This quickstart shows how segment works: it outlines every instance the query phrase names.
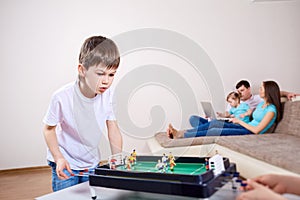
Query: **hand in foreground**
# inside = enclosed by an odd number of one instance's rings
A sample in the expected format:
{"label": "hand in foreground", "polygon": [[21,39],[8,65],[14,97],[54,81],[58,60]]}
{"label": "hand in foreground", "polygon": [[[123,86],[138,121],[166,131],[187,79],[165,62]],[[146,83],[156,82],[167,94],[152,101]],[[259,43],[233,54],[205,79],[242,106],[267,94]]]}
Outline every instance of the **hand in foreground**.
{"label": "hand in foreground", "polygon": [[236,200],[271,200],[269,199],[276,200],[285,200],[287,199],[275,192],[266,186],[263,185],[253,180],[247,180],[247,184],[248,184],[246,189],[250,191],[245,191],[236,198]]}
{"label": "hand in foreground", "polygon": [[289,178],[286,178],[280,175],[276,174],[269,174],[265,175],[259,176],[253,179],[255,182],[259,183],[268,187],[275,192],[278,193],[282,194],[287,192],[287,187],[284,180],[289,180]]}
{"label": "hand in foreground", "polygon": [[56,162],[56,171],[58,178],[64,180],[69,178],[70,177],[66,175],[63,171],[64,169],[68,169],[67,170],[71,175],[72,173],[72,171],[70,167],[68,162],[63,158],[59,158],[61,159],[57,159]]}

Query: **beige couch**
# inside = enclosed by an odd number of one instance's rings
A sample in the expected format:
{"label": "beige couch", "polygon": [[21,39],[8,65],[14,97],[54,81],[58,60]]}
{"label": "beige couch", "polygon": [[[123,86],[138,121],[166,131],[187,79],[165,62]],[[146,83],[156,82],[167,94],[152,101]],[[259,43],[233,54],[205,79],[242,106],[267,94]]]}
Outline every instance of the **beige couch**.
{"label": "beige couch", "polygon": [[267,133],[260,135],[227,136],[211,137],[184,138],[182,139],[169,139],[165,132],[157,133],[153,139],[149,140],[148,144],[153,154],[158,154],[162,152],[167,152],[171,151],[173,154],[177,154],[189,156],[208,156],[214,154],[216,150],[221,154],[237,164],[237,168],[245,178],[248,178],[267,173],[280,173],[298,175],[300,174],[300,101],[293,102],[289,101],[284,103],[283,104],[284,111],[283,114],[283,118],[276,128],[274,133]]}

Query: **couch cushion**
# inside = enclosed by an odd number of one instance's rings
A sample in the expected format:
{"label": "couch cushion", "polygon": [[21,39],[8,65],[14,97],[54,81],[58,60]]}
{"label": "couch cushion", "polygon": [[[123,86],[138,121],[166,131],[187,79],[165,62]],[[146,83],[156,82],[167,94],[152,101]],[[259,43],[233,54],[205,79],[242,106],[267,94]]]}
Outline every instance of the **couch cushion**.
{"label": "couch cushion", "polygon": [[291,134],[292,135],[300,136],[300,101],[296,101],[292,102],[293,101],[288,101],[284,103],[283,117],[282,119],[277,126],[275,133]]}
{"label": "couch cushion", "polygon": [[155,138],[161,146],[166,148],[184,146],[198,145],[205,144],[210,144],[215,143],[219,136],[198,137],[190,138],[175,139],[171,139],[168,137],[166,132],[160,132],[155,134]]}
{"label": "couch cushion", "polygon": [[238,136],[231,136],[221,137],[215,142],[218,144],[238,152],[274,165],[288,170],[300,174],[300,144],[300,137],[284,134],[279,134],[273,133],[275,134],[250,135]]}

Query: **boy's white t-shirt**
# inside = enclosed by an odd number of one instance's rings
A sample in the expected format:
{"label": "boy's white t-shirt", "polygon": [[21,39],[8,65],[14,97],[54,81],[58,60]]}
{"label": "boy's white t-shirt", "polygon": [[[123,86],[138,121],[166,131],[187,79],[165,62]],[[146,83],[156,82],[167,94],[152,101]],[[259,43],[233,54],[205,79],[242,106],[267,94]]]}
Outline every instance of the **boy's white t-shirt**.
{"label": "boy's white t-shirt", "polygon": [[[98,150],[98,145],[103,132],[106,127],[106,120],[115,120],[112,103],[112,91],[109,89],[102,94],[98,94],[93,98],[86,98],[80,91],[77,80],[64,86],[55,92],[52,97],[48,110],[43,120],[44,123],[50,126],[56,126],[56,133],[59,145],[59,148],[65,158],[69,163],[71,168],[75,170],[96,167],[101,158],[100,153]],[[48,147],[47,159],[53,162],[55,162]]]}

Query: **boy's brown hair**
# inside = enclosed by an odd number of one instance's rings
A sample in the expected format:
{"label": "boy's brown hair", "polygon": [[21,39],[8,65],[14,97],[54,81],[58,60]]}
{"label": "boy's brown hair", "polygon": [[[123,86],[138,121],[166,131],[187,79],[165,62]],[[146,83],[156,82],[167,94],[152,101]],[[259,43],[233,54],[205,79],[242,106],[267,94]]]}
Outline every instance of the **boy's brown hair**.
{"label": "boy's brown hair", "polygon": [[120,55],[118,49],[116,45],[112,40],[102,36],[93,36],[91,37],[86,39],[81,48],[79,56],[79,63],[81,64],[87,69],[91,66],[96,66],[100,64],[104,64],[107,68],[108,69],[117,69],[119,65],[120,61]]}

